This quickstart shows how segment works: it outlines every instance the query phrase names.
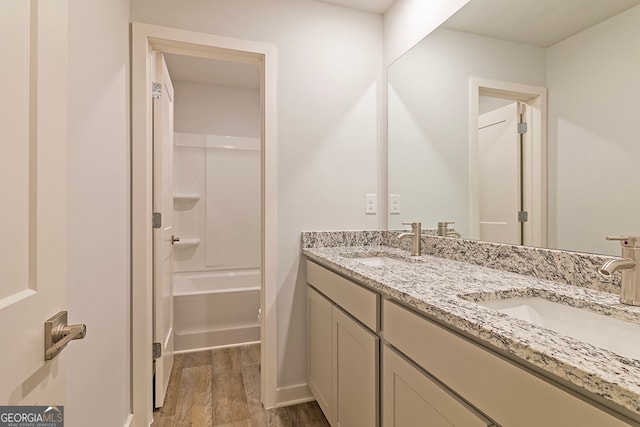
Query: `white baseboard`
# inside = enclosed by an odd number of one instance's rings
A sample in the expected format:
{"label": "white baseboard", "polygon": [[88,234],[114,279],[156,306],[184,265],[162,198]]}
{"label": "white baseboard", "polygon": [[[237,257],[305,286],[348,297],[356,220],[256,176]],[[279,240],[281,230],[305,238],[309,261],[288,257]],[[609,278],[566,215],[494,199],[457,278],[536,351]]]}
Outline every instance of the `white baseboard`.
{"label": "white baseboard", "polygon": [[199,351],[208,349],[256,342],[260,340],[260,325],[252,325],[246,326],[193,333],[176,333],[174,339],[174,350],[178,353],[182,352]]}
{"label": "white baseboard", "polygon": [[133,414],[129,414],[124,424],[123,423],[123,427],[130,427],[132,426],[133,418]]}
{"label": "white baseboard", "polygon": [[306,383],[296,385],[278,388],[276,391],[276,407],[283,407],[315,400]]}

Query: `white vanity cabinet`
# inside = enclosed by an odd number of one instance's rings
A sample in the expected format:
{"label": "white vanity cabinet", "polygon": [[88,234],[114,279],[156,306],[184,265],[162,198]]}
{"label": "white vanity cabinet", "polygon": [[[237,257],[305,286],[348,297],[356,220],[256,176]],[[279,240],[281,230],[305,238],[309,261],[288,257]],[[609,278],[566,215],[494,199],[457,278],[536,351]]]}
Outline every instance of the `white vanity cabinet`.
{"label": "white vanity cabinet", "polygon": [[382,361],[382,427],[442,426],[463,427],[486,427],[495,425],[439,384],[433,379],[385,344],[383,348]]}
{"label": "white vanity cabinet", "polygon": [[332,365],[333,361],[332,342],[333,319],[332,321],[333,303],[307,285],[307,335],[308,343],[307,347],[308,353],[308,386],[328,420],[332,417],[333,384]]}
{"label": "white vanity cabinet", "polygon": [[374,427],[379,425],[378,406],[379,339],[376,333],[379,322],[379,295],[364,288],[312,262],[307,261],[307,282],[312,286],[307,286],[308,320],[308,384],[330,424],[335,427]]}
{"label": "white vanity cabinet", "polygon": [[595,396],[585,396],[532,369],[514,361],[444,324],[439,323],[391,299],[385,299],[378,293],[341,276],[311,261],[307,261],[308,345],[308,384],[332,427],[379,427],[452,426],[476,427],[501,426],[533,427],[546,426],[579,427],[619,427],[640,424],[597,402]]}
{"label": "white vanity cabinet", "polygon": [[[623,421],[598,407],[592,402],[582,398],[490,351],[454,332],[389,300],[384,300],[382,311],[382,333],[386,341],[468,403],[501,426],[536,427],[542,426],[583,427],[612,427],[634,425]],[[399,397],[388,393],[383,395],[383,414],[395,404],[386,401]],[[384,427],[401,425],[386,422],[386,414]],[[384,373],[385,384],[388,375]]]}

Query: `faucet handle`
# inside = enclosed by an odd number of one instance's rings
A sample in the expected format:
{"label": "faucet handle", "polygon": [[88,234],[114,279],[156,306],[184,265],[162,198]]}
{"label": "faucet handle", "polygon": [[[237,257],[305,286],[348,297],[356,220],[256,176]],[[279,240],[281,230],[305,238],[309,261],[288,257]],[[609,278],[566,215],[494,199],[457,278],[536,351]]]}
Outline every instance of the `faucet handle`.
{"label": "faucet handle", "polygon": [[441,221],[443,222],[438,222],[438,227],[443,227],[448,228],[449,225],[454,224],[455,224],[455,221]]}
{"label": "faucet handle", "polygon": [[640,247],[640,237],[636,236],[606,236],[606,240],[615,241],[619,241],[621,242],[621,246],[626,247],[631,247],[635,248]]}
{"label": "faucet handle", "polygon": [[404,225],[408,225],[413,227],[417,227],[421,226],[421,223],[419,222],[403,222],[400,224]]}

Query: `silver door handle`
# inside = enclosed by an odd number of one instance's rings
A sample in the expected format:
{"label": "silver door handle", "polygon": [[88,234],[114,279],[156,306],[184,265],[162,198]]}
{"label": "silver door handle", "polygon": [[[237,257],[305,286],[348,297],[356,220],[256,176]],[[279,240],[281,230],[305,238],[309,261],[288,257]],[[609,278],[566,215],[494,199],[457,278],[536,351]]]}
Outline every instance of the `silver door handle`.
{"label": "silver door handle", "polygon": [[82,324],[72,325],[67,325],[67,311],[61,311],[47,320],[45,323],[45,360],[50,360],[56,357],[66,346],[71,340],[82,339],[86,336],[86,325]]}

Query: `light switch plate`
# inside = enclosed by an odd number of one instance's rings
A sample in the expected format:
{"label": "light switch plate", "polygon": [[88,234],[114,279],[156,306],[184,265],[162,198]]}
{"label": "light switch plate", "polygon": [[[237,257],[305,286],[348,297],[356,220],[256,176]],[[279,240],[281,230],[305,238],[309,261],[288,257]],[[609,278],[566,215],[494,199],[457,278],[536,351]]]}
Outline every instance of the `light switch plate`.
{"label": "light switch plate", "polygon": [[365,214],[374,214],[376,213],[377,203],[377,198],[375,194],[365,194]]}
{"label": "light switch plate", "polygon": [[389,197],[389,213],[394,214],[400,214],[400,195],[395,194],[391,194]]}

